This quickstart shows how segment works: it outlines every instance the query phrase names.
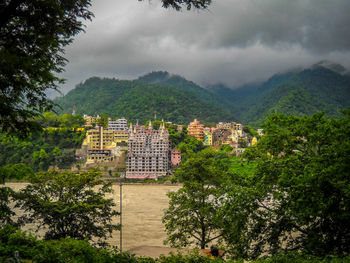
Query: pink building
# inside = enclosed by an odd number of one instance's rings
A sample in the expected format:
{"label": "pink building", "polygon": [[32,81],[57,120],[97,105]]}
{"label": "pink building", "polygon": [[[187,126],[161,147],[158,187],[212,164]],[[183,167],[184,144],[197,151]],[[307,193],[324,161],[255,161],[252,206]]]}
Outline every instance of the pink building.
{"label": "pink building", "polygon": [[179,165],[179,164],[181,161],[181,152],[176,150],[177,149],[172,149],[171,152],[171,162],[173,166],[175,166]]}

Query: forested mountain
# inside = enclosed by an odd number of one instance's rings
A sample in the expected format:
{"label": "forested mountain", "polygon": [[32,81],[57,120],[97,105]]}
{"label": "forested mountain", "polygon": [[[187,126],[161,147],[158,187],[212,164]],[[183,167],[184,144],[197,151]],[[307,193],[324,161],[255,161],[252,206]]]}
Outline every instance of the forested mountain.
{"label": "forested mountain", "polygon": [[64,97],[55,100],[62,108],[61,113],[69,113],[76,104],[76,113],[93,115],[105,113],[113,117],[119,117],[124,116],[133,122],[137,119],[142,122],[152,119],[156,110],[158,118],[181,124],[186,124],[195,118],[205,122],[230,121],[237,121],[257,127],[263,122],[268,114],[275,113],[295,114],[299,116],[312,114],[319,111],[326,111],[328,116],[340,116],[339,109],[344,109],[350,105],[350,77],[342,66],[322,61],[307,69],[290,71],[286,73],[274,75],[265,82],[254,85],[244,86],[237,89],[231,89],[221,84],[204,88],[177,75],[173,75],[166,72],[153,72],[131,81],[93,77],[78,85]]}
{"label": "forested mountain", "polygon": [[142,123],[154,118],[154,112],[157,112],[158,119],[162,119],[181,124],[185,124],[191,121],[195,118],[205,122],[214,122],[222,120],[236,120],[228,110],[223,108],[218,102],[214,103],[211,98],[212,94],[199,86],[178,76],[172,78],[167,72],[154,72],[137,80],[131,81],[93,77],[78,85],[64,97],[55,100],[62,108],[59,112],[67,113],[71,112],[74,104],[78,114],[87,114],[91,115],[102,114],[107,114],[113,117],[119,117],[123,116],[132,121],[138,120]]}
{"label": "forested mountain", "polygon": [[320,62],[307,69],[294,71],[282,74],[275,75],[262,84],[246,86],[233,90],[229,89],[222,85],[210,87],[210,90],[217,95],[222,97],[229,98],[231,102],[230,110],[243,123],[252,125],[256,127],[263,123],[266,116],[272,113],[281,113],[299,115],[310,115],[319,111],[326,111],[327,115],[335,117],[340,116],[339,110],[347,108],[350,104],[350,77],[346,74],[344,69],[340,65],[332,64],[325,64]]}

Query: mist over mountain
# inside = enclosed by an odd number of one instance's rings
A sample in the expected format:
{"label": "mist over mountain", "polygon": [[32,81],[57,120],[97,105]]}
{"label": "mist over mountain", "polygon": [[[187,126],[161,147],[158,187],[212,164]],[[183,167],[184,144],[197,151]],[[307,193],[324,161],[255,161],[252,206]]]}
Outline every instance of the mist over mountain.
{"label": "mist over mountain", "polygon": [[232,89],[222,84],[214,85],[204,88],[180,76],[164,71],[155,71],[131,81],[114,79],[93,77],[78,85],[64,96],[55,100],[62,108],[61,112],[71,112],[75,104],[77,113],[93,115],[105,113],[113,117],[119,117],[123,116],[133,121],[137,119],[142,122],[153,119],[156,111],[158,118],[181,124],[185,124],[196,118],[204,122],[231,121],[237,121],[257,127],[263,123],[267,115],[274,113],[294,114],[299,116],[310,115],[319,111],[326,111],[327,115],[334,117],[340,116],[339,110],[350,106],[350,78],[346,69],[341,65],[324,60],[305,69],[297,69],[274,75],[266,81],[258,84],[246,85],[236,89]]}
{"label": "mist over mountain", "polygon": [[295,70],[288,72],[276,74],[263,83],[252,85],[248,85],[232,90],[224,86],[216,87],[211,87],[211,91],[223,97],[230,98],[231,102],[230,110],[242,123],[247,123],[256,127],[263,123],[267,115],[274,113],[294,114],[299,116],[306,115],[310,115],[319,111],[325,111],[328,116],[336,117],[340,115],[339,110],[347,108],[350,104],[350,78],[347,74],[347,70],[341,65],[324,61],[322,61],[305,69]]}

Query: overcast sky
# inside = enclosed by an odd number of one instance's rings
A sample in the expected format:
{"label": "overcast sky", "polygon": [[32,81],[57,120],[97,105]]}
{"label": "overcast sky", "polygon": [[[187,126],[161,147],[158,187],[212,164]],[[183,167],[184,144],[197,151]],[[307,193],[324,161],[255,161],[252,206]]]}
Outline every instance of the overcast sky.
{"label": "overcast sky", "polygon": [[64,92],[73,88],[77,84],[92,76],[111,77],[122,79],[132,79],[152,71],[163,70],[180,75],[201,85],[224,83],[231,87],[236,87],[243,84],[264,80],[276,73],[297,67],[304,67],[325,59],[340,63],[350,69],[350,0],[214,0],[208,10],[201,11],[195,10],[179,12],[161,7],[160,0],[93,0],[91,9],[95,16],[92,22],[86,22],[86,33],[79,34],[71,45],[67,47],[65,57],[69,60],[63,77],[68,80],[62,88]]}

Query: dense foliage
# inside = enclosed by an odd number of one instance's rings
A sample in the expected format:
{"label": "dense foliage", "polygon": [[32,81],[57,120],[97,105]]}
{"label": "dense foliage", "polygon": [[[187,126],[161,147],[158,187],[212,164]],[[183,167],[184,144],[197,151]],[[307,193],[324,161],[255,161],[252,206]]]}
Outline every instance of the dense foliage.
{"label": "dense foliage", "polygon": [[[350,110],[343,111],[343,117],[338,119],[327,119],[323,113],[301,117],[278,114],[270,116],[264,126],[264,134],[256,146],[248,148],[243,155],[244,161],[228,156],[229,149],[223,148],[217,153],[209,157],[210,149],[185,153],[185,159],[176,172],[176,177],[184,186],[177,192],[169,193],[170,205],[163,218],[168,234],[168,242],[173,245],[187,245],[198,240],[202,248],[210,238],[208,233],[214,229],[215,233],[220,235],[219,241],[225,246],[225,250],[234,258],[256,259],[263,254],[274,255],[292,250],[323,257],[327,255],[346,256],[350,254],[350,192],[349,188],[350,180]],[[205,230],[209,236],[202,235],[202,239],[193,236]]]}
{"label": "dense foliage", "polygon": [[217,152],[209,148],[207,148],[196,153],[187,153],[186,160],[181,163],[178,170],[175,173],[175,180],[182,183],[182,187],[177,191],[167,193],[170,199],[169,206],[164,215],[163,220],[168,237],[166,242],[173,246],[185,247],[192,244],[196,244],[203,249],[209,244],[221,236],[216,220],[217,207],[214,201],[222,195],[221,186],[226,177],[231,176],[229,171],[231,161],[228,154],[224,151]]}
{"label": "dense foliage", "polygon": [[95,238],[95,241],[101,242],[111,235],[113,231],[119,229],[119,226],[112,223],[113,217],[119,215],[114,209],[115,204],[112,199],[107,199],[106,194],[112,193],[111,183],[107,183],[100,179],[101,173],[93,171],[76,173],[69,172],[59,173],[52,171],[40,173],[31,178],[30,184],[23,189],[19,191],[17,198],[18,206],[26,213],[20,218],[26,222],[39,222],[38,229],[44,228],[45,232],[45,239],[58,239],[68,237],[82,240]]}
{"label": "dense foliage", "polygon": [[231,90],[223,86],[216,86],[212,87],[212,91],[223,100],[224,103],[231,102],[228,106],[241,122],[245,124],[250,124],[254,126],[259,126],[265,121],[267,116],[273,113],[281,113],[300,116],[313,114],[320,111],[326,111],[327,116],[336,117],[342,117],[338,110],[350,106],[350,77],[339,73],[321,66],[316,66],[304,70],[275,75],[265,82],[257,85],[245,86],[235,90]]}
{"label": "dense foliage", "polygon": [[13,221],[13,217],[15,214],[12,210],[10,206],[14,192],[11,188],[2,186],[0,189],[0,228],[7,224],[9,225],[13,225],[16,223]]}
{"label": "dense foliage", "polygon": [[244,178],[239,178],[228,186],[228,198],[224,200],[225,205],[221,217],[226,228],[226,233],[230,233],[229,226],[235,225],[234,230],[228,240],[233,252],[246,257],[255,257],[265,253],[275,254],[283,250],[297,250],[318,256],[331,255],[349,255],[350,251],[350,192],[349,188],[350,180],[350,135],[350,111],[345,111],[342,119],[326,119],[323,113],[316,114],[310,117],[301,117],[281,115],[272,115],[264,125],[265,134],[255,147],[251,147],[244,153],[244,157],[255,161],[256,166],[254,174]]}
{"label": "dense foliage", "polygon": [[[63,129],[55,129],[49,128],[40,133],[32,134],[24,141],[13,136],[10,136],[6,134],[0,134],[0,166],[7,166],[8,167],[19,163],[27,165],[34,171],[43,170],[47,170],[51,166],[57,165],[60,168],[69,168],[75,160],[75,149],[80,148],[85,136],[85,131],[75,131],[71,129],[61,128]],[[7,178],[22,179],[26,175],[32,174],[28,172],[10,173],[5,173],[11,176]],[[2,168],[0,168],[0,176],[1,174]]]}
{"label": "dense foliage", "polygon": [[[105,249],[95,247],[85,240],[77,240],[69,238],[47,241],[43,240],[39,240],[34,236],[10,226],[6,226],[0,230],[0,260],[4,261],[14,257],[14,251],[18,251],[20,259],[35,263],[130,263],[220,263],[224,262],[233,263],[242,263],[242,260],[233,260],[227,259],[224,261],[219,258],[214,259],[208,256],[200,255],[199,251],[194,251],[188,255],[176,254],[165,256],[163,255],[158,258],[142,257],[137,257],[128,253],[121,253],[114,249],[109,248]],[[254,263],[287,263],[291,262],[298,263],[344,263],[349,262],[350,258],[331,257],[323,259],[312,256],[294,253],[288,253],[260,259],[249,262]]]}
{"label": "dense foliage", "polygon": [[204,89],[194,83],[176,75],[172,75],[167,72],[153,72],[139,78],[135,81],[125,81],[110,79],[91,78],[79,85],[65,96],[55,101],[63,107],[63,112],[72,112],[73,105],[77,105],[77,112],[93,115],[105,113],[113,117],[124,116],[133,121],[137,119],[143,122],[153,118],[155,110],[160,118],[180,124],[186,124],[196,118],[203,122],[232,121],[237,121],[255,126],[261,125],[270,113],[284,113],[290,115],[311,115],[322,110],[327,112],[327,116],[340,117],[338,110],[350,106],[350,78],[320,66],[300,71],[287,73],[274,76],[262,84],[242,87],[234,90],[219,85]]}
{"label": "dense foliage", "polygon": [[124,116],[130,121],[134,123],[138,120],[142,123],[154,118],[154,113],[156,110],[158,118],[180,124],[187,124],[195,118],[208,122],[227,121],[235,119],[229,112],[214,104],[198,95],[197,89],[211,97],[209,92],[197,86],[195,90],[192,86],[195,84],[185,81],[180,84],[167,85],[160,83],[150,84],[140,81],[125,81],[114,79],[102,79],[95,77],[87,80],[83,83],[76,86],[76,88],[63,97],[55,100],[62,108],[64,113],[68,113],[72,111],[73,105],[76,105],[76,109],[77,113],[90,115],[107,114],[112,117],[117,117]]}
{"label": "dense foliage", "polygon": [[0,126],[2,131],[13,131],[20,135],[25,135],[32,129],[37,126],[33,121],[32,117],[41,115],[46,110],[52,108],[52,102],[47,97],[46,90],[57,89],[62,80],[57,75],[62,72],[66,62],[63,54],[65,46],[72,42],[73,37],[83,30],[83,21],[91,19],[92,13],[87,9],[90,5],[90,0],[66,0],[62,1],[54,0],[50,1],[32,0],[10,0],[1,2],[0,15],[0,120]]}

